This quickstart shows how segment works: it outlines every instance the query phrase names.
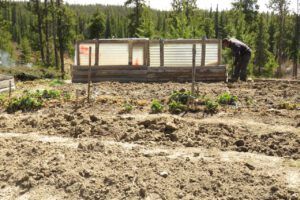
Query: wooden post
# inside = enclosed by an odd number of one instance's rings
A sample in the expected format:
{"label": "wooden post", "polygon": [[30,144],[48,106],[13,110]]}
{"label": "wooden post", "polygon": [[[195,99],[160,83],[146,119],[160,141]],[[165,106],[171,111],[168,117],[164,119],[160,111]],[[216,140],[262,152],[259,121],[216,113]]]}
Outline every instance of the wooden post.
{"label": "wooden post", "polygon": [[96,45],[95,50],[95,66],[99,66],[99,40],[98,38],[95,44]]}
{"label": "wooden post", "polygon": [[218,65],[221,65],[222,63],[222,41],[220,38],[218,45]]}
{"label": "wooden post", "polygon": [[76,107],[78,107],[79,99],[79,92],[80,92],[77,88],[76,90],[76,95],[75,93],[76,97]]}
{"label": "wooden post", "polygon": [[81,43],[77,42],[77,66],[80,66],[80,44]]}
{"label": "wooden post", "polygon": [[160,67],[163,67],[164,65],[164,41],[162,38],[160,41]]}
{"label": "wooden post", "polygon": [[206,40],[205,42],[206,38],[205,35],[202,39],[202,46],[201,61],[201,67],[205,67],[205,63],[206,51]]}
{"label": "wooden post", "polygon": [[195,84],[196,78],[195,80],[196,72],[196,44],[193,44],[192,55],[192,87],[191,92],[192,90],[192,95],[196,94],[195,93]]}
{"label": "wooden post", "polygon": [[149,67],[151,63],[150,62],[150,40],[148,40],[147,45],[147,66]]}
{"label": "wooden post", "polygon": [[92,49],[93,48],[89,47],[89,64],[88,79],[88,98],[87,96],[88,100],[88,104],[90,101],[90,94],[91,80],[91,59]]}
{"label": "wooden post", "polygon": [[128,44],[129,44],[128,48],[129,52],[129,60],[128,65],[131,66],[132,66],[133,54],[133,41],[131,40],[130,39]]}
{"label": "wooden post", "polygon": [[9,101],[11,100],[12,88],[12,84],[10,79],[9,81]]}

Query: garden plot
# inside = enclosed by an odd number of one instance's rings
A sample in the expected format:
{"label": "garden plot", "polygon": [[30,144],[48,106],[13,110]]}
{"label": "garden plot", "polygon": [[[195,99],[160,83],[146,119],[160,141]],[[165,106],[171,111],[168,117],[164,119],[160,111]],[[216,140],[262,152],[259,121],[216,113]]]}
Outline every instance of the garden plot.
{"label": "garden plot", "polygon": [[[129,83],[125,84],[107,82],[93,85],[92,104],[84,101],[86,85],[80,84],[52,84],[46,81],[21,83],[14,95],[19,97],[23,95],[22,90],[47,88],[48,91],[60,91],[60,97],[44,100],[40,108],[28,112],[16,111],[9,114],[5,111],[8,103],[2,100],[0,122],[0,199],[300,199],[300,113],[299,109],[300,97],[300,82],[264,82],[227,84],[223,83],[211,84],[199,84],[199,92],[196,105],[192,110],[186,107],[183,100],[175,113],[170,108],[171,98],[178,104],[173,91],[182,91],[185,99],[191,84],[168,83],[160,84]],[[210,112],[207,102],[217,103],[217,110]],[[76,100],[76,90],[81,92]]]}

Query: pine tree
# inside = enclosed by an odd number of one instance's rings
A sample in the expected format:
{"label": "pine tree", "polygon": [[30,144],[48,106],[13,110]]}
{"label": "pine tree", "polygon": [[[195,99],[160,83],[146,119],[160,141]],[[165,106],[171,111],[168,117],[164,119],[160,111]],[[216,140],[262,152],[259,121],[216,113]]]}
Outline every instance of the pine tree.
{"label": "pine tree", "polygon": [[29,41],[26,37],[22,39],[21,44],[21,53],[22,51],[21,58],[21,63],[23,64],[30,63],[31,59],[31,49]]}
{"label": "pine tree", "polygon": [[137,32],[138,37],[151,38],[153,38],[155,30],[154,29],[154,25],[152,21],[152,17],[150,7],[147,7],[147,5],[144,9],[141,20],[141,25],[138,29],[138,34]]}
{"label": "pine tree", "polygon": [[215,18],[214,16],[215,20],[214,21],[215,29],[215,38],[220,38],[219,29],[219,17],[218,4],[217,6],[215,14]]}
{"label": "pine tree", "polygon": [[284,52],[285,45],[285,35],[286,19],[288,12],[289,0],[269,0],[269,7],[279,14],[277,16],[278,20],[279,30],[277,40],[278,51],[277,53],[278,63],[279,65],[277,71],[277,77],[281,77],[282,75],[282,68]]}
{"label": "pine tree", "polygon": [[132,37],[138,37],[138,29],[141,25],[141,23],[142,23],[140,19],[142,18],[143,11],[145,6],[145,0],[128,0],[125,2],[125,6],[133,6],[133,11],[129,16],[130,22],[128,27],[129,31],[129,36]]}
{"label": "pine tree", "polygon": [[107,38],[111,38],[112,37],[111,28],[110,16],[108,13],[106,19],[105,32],[104,37]]}
{"label": "pine tree", "polygon": [[104,36],[105,28],[105,15],[98,10],[93,14],[93,18],[92,16],[90,23],[88,30],[89,28],[89,38],[91,39],[95,39],[100,38]]}
{"label": "pine tree", "polygon": [[268,35],[265,22],[263,16],[261,15],[260,14],[258,26],[258,31],[255,40],[255,63],[258,68],[255,72],[256,74],[261,75],[264,67],[268,61]]}
{"label": "pine tree", "polygon": [[273,53],[274,55],[276,51],[275,48],[276,43],[275,39],[276,27],[275,23],[273,19],[274,18],[272,13],[271,18],[269,24],[268,30],[269,38],[269,51]]}

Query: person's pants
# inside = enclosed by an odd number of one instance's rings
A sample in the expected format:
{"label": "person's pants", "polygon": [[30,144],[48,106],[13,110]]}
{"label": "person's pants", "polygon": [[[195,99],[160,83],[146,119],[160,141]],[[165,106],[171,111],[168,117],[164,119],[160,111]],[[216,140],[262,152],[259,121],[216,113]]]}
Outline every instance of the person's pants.
{"label": "person's pants", "polygon": [[240,80],[245,81],[247,80],[247,67],[249,63],[251,57],[251,53],[250,52],[245,54],[239,58],[237,63],[235,67],[233,78],[234,80],[238,80],[239,76],[240,78]]}

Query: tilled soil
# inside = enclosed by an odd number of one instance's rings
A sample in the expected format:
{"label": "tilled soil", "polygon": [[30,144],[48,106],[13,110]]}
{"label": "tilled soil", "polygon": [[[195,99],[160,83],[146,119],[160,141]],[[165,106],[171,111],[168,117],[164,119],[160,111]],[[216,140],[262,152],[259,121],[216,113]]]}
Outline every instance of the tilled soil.
{"label": "tilled soil", "polygon": [[[298,108],[292,110],[280,109],[282,102],[300,103],[300,82],[261,81],[253,83],[239,83],[229,84],[223,83],[199,84],[199,93],[213,99],[225,91],[237,96],[239,100],[237,106],[223,106],[217,114],[211,115],[205,114],[203,106],[198,106],[197,112],[191,112],[174,115],[165,110],[162,114],[150,114],[150,106],[152,99],[158,99],[166,103],[173,90],[189,89],[191,84],[170,83],[154,84],[132,83],[113,83],[107,82],[93,85],[93,103],[84,102],[83,96],[77,101],[67,102],[52,102],[38,112],[8,114],[2,109],[0,119],[0,199],[300,199],[300,112]],[[87,85],[75,84],[67,84],[56,88],[73,93],[79,89],[83,95]],[[47,83],[33,83],[22,84],[21,89],[39,89],[47,87]],[[122,113],[122,106],[126,101],[135,106],[131,113]]]}

